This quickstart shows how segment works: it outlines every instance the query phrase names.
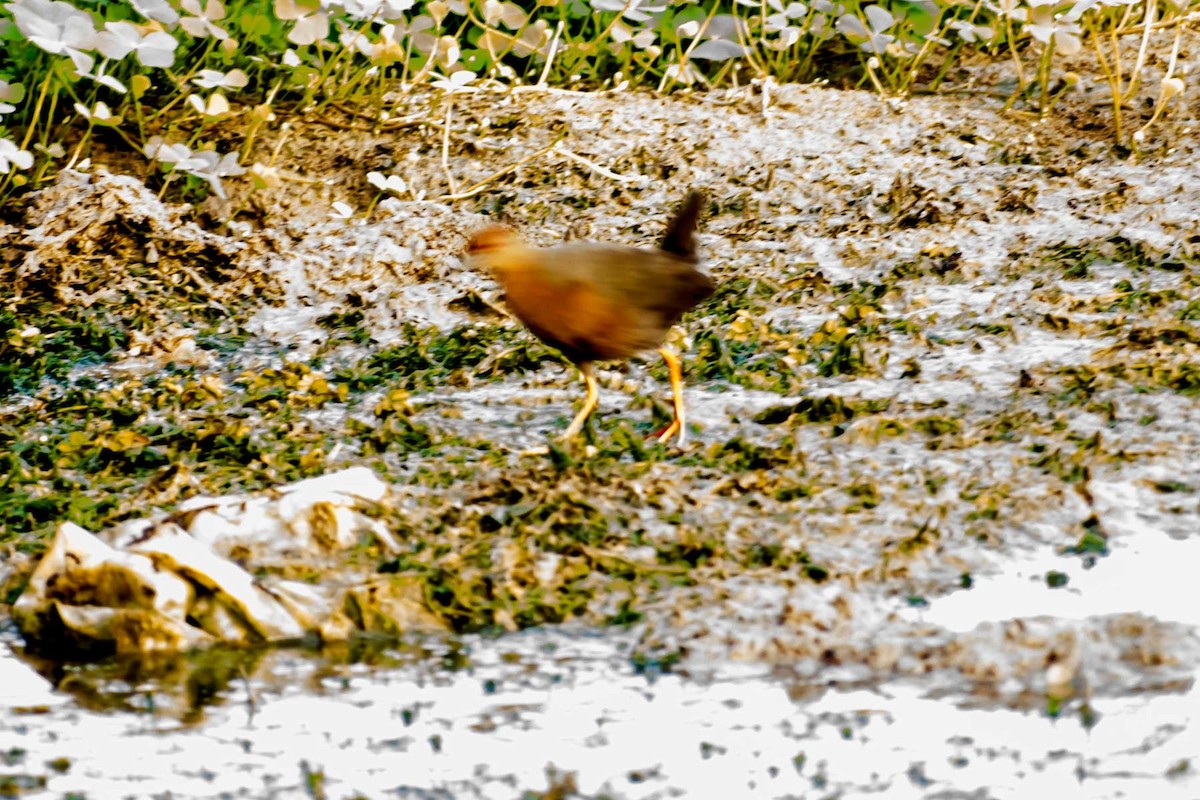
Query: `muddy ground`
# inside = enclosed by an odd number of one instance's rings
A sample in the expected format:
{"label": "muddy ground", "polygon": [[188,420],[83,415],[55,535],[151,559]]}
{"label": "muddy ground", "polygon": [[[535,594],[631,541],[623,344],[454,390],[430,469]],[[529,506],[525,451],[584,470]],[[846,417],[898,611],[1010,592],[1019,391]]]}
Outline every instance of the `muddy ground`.
{"label": "muddy ground", "polygon": [[[358,552],[353,568],[412,577],[448,631],[497,633],[546,624],[629,632],[634,663],[703,677],[738,661],[767,666],[797,701],[829,689],[915,680],[923,697],[1094,721],[1101,702],[1145,695],[1188,697],[1200,652],[1194,582],[1179,565],[1195,555],[1200,519],[1200,267],[1200,167],[1187,104],[1153,131],[1140,154],[1113,147],[1100,100],[1081,93],[1044,121],[982,94],[913,98],[898,112],[872,94],[778,86],[767,104],[751,89],[671,96],[537,92],[416,97],[385,127],[337,111],[294,125],[277,152],[283,185],[251,194],[241,184],[193,209],[164,205],[135,177],[69,174],[31,199],[23,217],[0,229],[24,312],[125,303],[103,320],[128,330],[112,353],[55,367],[32,360],[5,400],[4,442],[43,441],[44,453],[25,446],[7,519],[12,586],[61,512],[97,529],[196,494],[257,488],[347,465],[370,464],[394,484],[395,503],[380,513],[412,548],[396,558]],[[496,219],[543,246],[577,236],[649,245],[689,187],[710,198],[700,237],[703,264],[719,282],[718,295],[684,319],[690,442],[685,448],[644,443],[670,411],[665,372],[654,358],[601,369],[601,407],[579,445],[531,455],[564,428],[583,395],[574,372],[506,316],[497,286],[463,262],[467,236]],[[367,172],[401,175],[407,193],[377,202]],[[57,492],[72,498],[49,512],[33,503]],[[330,214],[335,200],[355,207],[349,221]],[[113,442],[123,428],[146,438]]]}

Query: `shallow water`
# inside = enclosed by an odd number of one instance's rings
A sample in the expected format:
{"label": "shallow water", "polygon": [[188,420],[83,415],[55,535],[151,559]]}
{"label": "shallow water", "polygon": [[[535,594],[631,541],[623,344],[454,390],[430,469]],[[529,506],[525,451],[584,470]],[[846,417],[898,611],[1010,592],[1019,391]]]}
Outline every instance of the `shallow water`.
{"label": "shallow water", "polygon": [[[6,647],[0,661],[3,691],[0,738],[8,752],[8,773],[44,777],[46,784],[23,797],[312,797],[512,798],[547,788],[549,775],[570,776],[580,795],[630,798],[847,797],[875,795],[891,798],[1194,798],[1200,789],[1196,765],[1200,691],[1094,699],[1092,727],[1030,711],[970,708],[970,698],[929,698],[919,682],[829,691],[771,676],[761,667],[724,664],[703,678],[638,672],[629,659],[631,636],[535,630],[494,639],[471,637],[463,643],[469,666],[447,669],[436,658],[374,666],[365,663],[329,664],[317,656],[288,650],[267,653],[252,678],[230,682],[204,704],[198,720],[174,704],[183,687],[109,684],[109,689],[139,697],[140,710],[90,711],[34,674]],[[323,794],[309,793],[305,772],[318,775]],[[64,756],[71,763],[61,775],[45,765]]]}
{"label": "shallow water", "polygon": [[[1195,565],[1200,563],[1200,539],[1176,540],[1164,535],[1149,534],[1115,545],[1112,557],[1088,566],[1080,561],[1065,560],[1055,548],[1040,548],[1006,564],[1002,573],[977,580],[971,589],[959,591],[934,601],[926,611],[913,612],[923,620],[956,631],[968,631],[984,621],[1000,621],[1013,618],[1044,616],[1067,620],[1078,620],[1111,614],[1140,613],[1165,621],[1200,627],[1200,603],[1194,602],[1197,595]],[[1067,576],[1066,586],[1050,588],[1045,576],[1052,571]]]}

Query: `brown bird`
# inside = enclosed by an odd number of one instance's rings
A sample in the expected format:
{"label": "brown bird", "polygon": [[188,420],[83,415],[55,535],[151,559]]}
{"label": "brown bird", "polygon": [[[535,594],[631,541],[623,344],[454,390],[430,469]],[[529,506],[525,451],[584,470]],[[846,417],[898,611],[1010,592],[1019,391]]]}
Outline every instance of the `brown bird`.
{"label": "brown bird", "polygon": [[679,356],[661,344],[666,334],[685,312],[714,293],[713,279],[697,269],[695,231],[703,199],[701,193],[691,192],[669,224],[657,250],[591,242],[575,242],[551,248],[531,248],[510,230],[493,225],[472,237],[468,253],[503,286],[509,308],[538,338],[561,351],[580,371],[588,389],[583,406],[560,439],[575,437],[599,402],[592,362],[628,358],[643,350],[657,348],[669,370],[673,394],[674,418],[657,436],[664,443],[677,433],[681,446],[685,441],[685,417],[682,395],[682,372]]}

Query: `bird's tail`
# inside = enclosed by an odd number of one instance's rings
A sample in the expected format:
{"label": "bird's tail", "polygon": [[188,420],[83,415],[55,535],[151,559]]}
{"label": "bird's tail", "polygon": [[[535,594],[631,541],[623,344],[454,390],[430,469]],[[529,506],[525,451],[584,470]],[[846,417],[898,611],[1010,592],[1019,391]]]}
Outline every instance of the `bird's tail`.
{"label": "bird's tail", "polygon": [[680,208],[668,225],[660,246],[663,251],[685,259],[696,259],[695,231],[703,203],[703,194],[697,191],[693,191],[688,194]]}

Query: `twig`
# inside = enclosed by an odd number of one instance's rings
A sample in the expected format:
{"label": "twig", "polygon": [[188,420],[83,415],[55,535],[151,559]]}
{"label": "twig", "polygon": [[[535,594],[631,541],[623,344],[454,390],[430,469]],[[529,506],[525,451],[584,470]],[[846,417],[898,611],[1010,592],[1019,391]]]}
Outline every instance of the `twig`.
{"label": "twig", "polygon": [[1011,15],[1005,14],[1006,39],[1009,49],[1014,61],[1018,87],[1004,107],[1006,111],[1026,87],[1021,60],[1016,47]]}
{"label": "twig", "polygon": [[[1093,45],[1098,62],[1109,85],[1112,102],[1112,107],[1114,123],[1114,135],[1117,145],[1122,143],[1122,113],[1121,78],[1119,74],[1115,74],[1104,55],[1100,42],[1100,35],[1094,27],[1091,31]],[[1119,52],[1115,55],[1119,62]]]}
{"label": "twig", "polygon": [[1164,77],[1163,77],[1158,100],[1155,108],[1149,121],[1141,128],[1133,134],[1134,142],[1140,144],[1143,140],[1146,133],[1158,120],[1169,102],[1181,89],[1182,85],[1174,76],[1182,33],[1182,29],[1177,29],[1175,39]]}
{"label": "twig", "polygon": [[312,121],[329,127],[347,131],[370,132],[374,132],[376,128],[340,122],[323,116],[312,116]]}
{"label": "twig", "polygon": [[620,182],[643,182],[649,179],[643,175],[626,176],[615,173],[592,161],[565,148],[559,147],[555,152],[577,162],[605,177]]}
{"label": "twig", "polygon": [[281,126],[281,134],[271,155],[267,165],[273,166],[287,139],[291,132],[292,126],[290,121],[284,121]]}
{"label": "twig", "polygon": [[557,148],[563,137],[562,135],[552,143],[539,150],[527,155],[516,162],[497,171],[462,192],[441,196],[438,201],[449,201],[467,199],[474,196],[482,191],[489,185],[495,181]]}
{"label": "twig", "polygon": [[180,263],[175,266],[193,281],[203,294],[208,296],[208,305],[220,311],[227,316],[232,316],[229,310],[217,298],[221,293],[211,283],[198,274],[195,270],[183,263]]}
{"label": "twig", "polygon": [[[486,297],[482,293],[475,291],[475,297],[486,307],[499,317],[503,319],[511,321],[515,319],[507,309]],[[518,348],[514,347],[507,350],[501,355],[503,355],[516,350]],[[479,374],[479,367],[471,374],[475,375]]]}
{"label": "twig", "polygon": [[[265,123],[274,117],[273,113],[260,115],[256,113],[252,115],[252,121],[240,151],[247,160],[252,156],[254,143],[259,132]],[[263,102],[257,108],[265,107],[269,110],[282,84],[282,77],[271,88]],[[139,110],[139,128],[141,125],[140,102],[134,106]]]}
{"label": "twig", "polygon": [[1135,63],[1130,72],[1130,81],[1122,93],[1123,97],[1129,97],[1135,94],[1140,82],[1142,68],[1145,63],[1150,34],[1153,28],[1155,11],[1157,7],[1156,2],[1147,2],[1143,34]]}
{"label": "twig", "polygon": [[423,125],[439,126],[437,122],[429,119],[427,114],[422,113],[386,120],[381,120],[378,115],[365,113],[332,101],[329,105],[350,117],[367,120],[375,124],[375,128],[363,128],[346,123],[335,121],[323,116],[313,116],[312,119],[332,127],[350,130],[373,130],[388,129],[400,127],[419,127]]}
{"label": "twig", "polygon": [[876,74],[876,69],[880,69],[881,63],[877,56],[871,56],[866,63],[866,69],[868,77],[879,95],[886,100],[889,96],[887,92]]}
{"label": "twig", "polygon": [[[1183,25],[1200,20],[1200,12],[1193,12],[1179,17],[1164,18],[1150,24],[1150,28],[1154,30],[1159,30],[1179,25]],[[1127,28],[1119,29],[1114,31],[1115,35],[1120,36],[1143,33],[1146,25],[1143,23]]]}
{"label": "twig", "polygon": [[1003,91],[981,87],[972,87],[964,86],[960,87],[940,88],[935,89],[923,87],[914,88],[913,93],[916,96],[943,95],[962,95],[1001,98],[1007,98],[1010,94]]}
{"label": "twig", "polygon": [[564,29],[564,21],[560,17],[553,37],[550,46],[545,65],[537,83],[537,88],[544,88],[554,59],[557,53],[557,46],[561,35]]}
{"label": "twig", "polygon": [[448,188],[451,194],[457,193],[457,184],[450,169],[449,160],[449,149],[452,111],[453,105],[453,96],[448,96],[446,104],[446,115],[443,130],[441,161]]}
{"label": "twig", "polygon": [[398,93],[399,97],[393,107],[399,106],[400,101],[405,99],[416,85],[423,81],[432,70],[437,60],[431,56],[427,61],[409,81],[403,83]]}

